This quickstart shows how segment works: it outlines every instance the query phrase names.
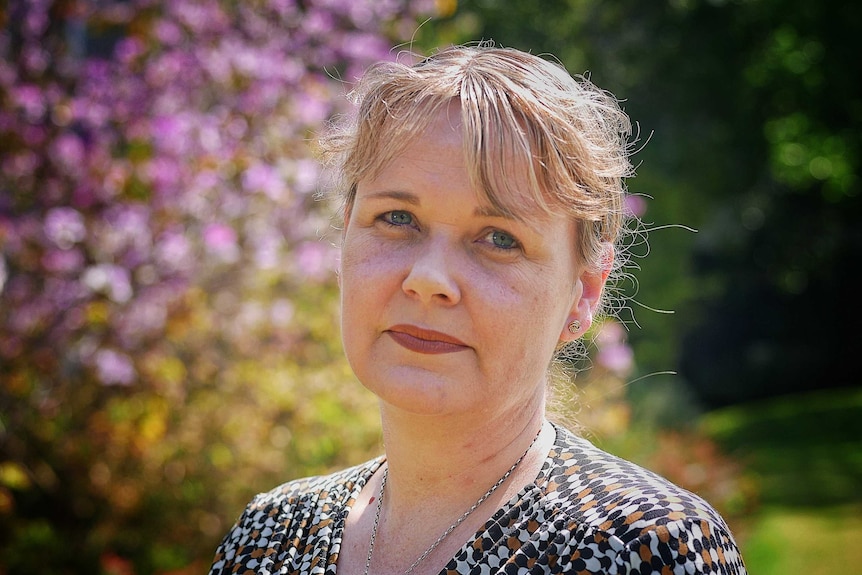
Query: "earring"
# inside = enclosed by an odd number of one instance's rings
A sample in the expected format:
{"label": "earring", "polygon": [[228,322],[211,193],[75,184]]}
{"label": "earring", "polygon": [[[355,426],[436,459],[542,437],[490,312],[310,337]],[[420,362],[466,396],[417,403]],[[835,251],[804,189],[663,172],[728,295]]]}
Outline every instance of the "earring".
{"label": "earring", "polygon": [[570,333],[575,334],[580,330],[581,326],[581,322],[579,320],[575,320],[568,324],[568,329]]}

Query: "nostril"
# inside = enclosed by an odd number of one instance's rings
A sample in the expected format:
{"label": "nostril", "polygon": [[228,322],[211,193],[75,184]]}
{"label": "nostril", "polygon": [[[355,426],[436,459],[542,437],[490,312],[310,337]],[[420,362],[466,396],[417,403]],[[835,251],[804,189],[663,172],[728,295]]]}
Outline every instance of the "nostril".
{"label": "nostril", "polygon": [[458,283],[446,269],[438,266],[420,265],[414,265],[402,284],[402,288],[404,292],[426,303],[435,301],[450,304],[457,301],[460,296]]}

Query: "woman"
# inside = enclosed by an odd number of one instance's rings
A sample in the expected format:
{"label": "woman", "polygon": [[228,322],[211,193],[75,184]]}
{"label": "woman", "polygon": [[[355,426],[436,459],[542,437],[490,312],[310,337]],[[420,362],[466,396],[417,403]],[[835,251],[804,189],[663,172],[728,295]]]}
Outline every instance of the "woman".
{"label": "woman", "polygon": [[344,219],[341,272],[343,342],[350,365],[363,385],[379,397],[386,456],[330,476],[293,481],[255,498],[219,547],[211,573],[336,573],[340,575],[470,573],[745,573],[737,547],[723,519],[701,499],[640,468],[601,451],[544,418],[549,366],[556,354],[583,335],[601,309],[604,286],[614,267],[614,245],[622,228],[623,178],[629,175],[629,121],[614,99],[584,79],[574,80],[558,65],[516,50],[479,46],[446,49],[414,66],[387,63],[371,68],[356,88],[357,116],[323,140],[323,148],[342,175]]}

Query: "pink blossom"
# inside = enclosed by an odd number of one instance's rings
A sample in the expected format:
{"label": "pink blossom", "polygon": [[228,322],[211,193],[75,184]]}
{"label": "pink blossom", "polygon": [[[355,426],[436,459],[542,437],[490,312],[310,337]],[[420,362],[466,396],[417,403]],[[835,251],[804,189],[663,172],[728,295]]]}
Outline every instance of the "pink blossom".
{"label": "pink blossom", "polygon": [[335,22],[331,13],[320,9],[311,8],[308,12],[303,22],[303,30],[310,36],[324,36],[334,28]]}
{"label": "pink blossom", "polygon": [[315,281],[319,281],[325,279],[334,273],[337,253],[337,250],[329,244],[319,241],[306,241],[299,245],[296,250],[296,260],[299,272],[301,273],[303,278]]}
{"label": "pink blossom", "polygon": [[242,183],[245,190],[249,192],[261,192],[274,201],[279,201],[284,199],[286,190],[285,182],[276,169],[269,165],[259,163],[255,163],[245,170],[242,177]]}
{"label": "pink blossom", "polygon": [[608,320],[603,322],[596,337],[596,342],[599,348],[616,344],[624,341],[626,337],[626,331],[623,325],[616,321],[612,320]]}
{"label": "pink blossom", "polygon": [[66,133],[61,135],[54,141],[50,151],[50,158],[72,175],[80,172],[84,169],[85,151],[83,143],[80,138],[71,133]]}
{"label": "pink blossom", "polygon": [[138,38],[132,37],[122,39],[118,42],[115,53],[120,62],[127,65],[144,53],[144,46]]}
{"label": "pink blossom", "polygon": [[94,355],[93,360],[99,380],[106,385],[121,385],[125,386],[130,385],[135,381],[136,375],[135,369],[130,358],[126,355],[110,349],[100,349]]}
{"label": "pink blossom", "polygon": [[179,44],[182,39],[183,35],[181,28],[174,22],[166,19],[160,19],[156,24],[154,28],[154,36],[159,42],[167,46],[171,46]]}
{"label": "pink blossom", "polygon": [[192,252],[191,245],[185,236],[181,233],[174,231],[164,233],[158,240],[155,249],[155,258],[157,263],[168,271],[179,271],[187,269],[192,263]]}
{"label": "pink blossom", "polygon": [[297,193],[304,194],[310,193],[317,188],[320,176],[320,169],[319,165],[316,161],[308,159],[298,159],[293,164],[293,181],[294,189]]}
{"label": "pink blossom", "polygon": [[133,300],[121,315],[118,321],[118,328],[120,339],[126,348],[133,348],[146,338],[157,334],[164,329],[167,318],[167,311],[165,303],[160,297],[144,297]]}
{"label": "pink blossom", "polygon": [[237,244],[237,235],[233,228],[225,224],[219,223],[208,225],[204,231],[204,243],[209,251],[220,259],[227,262],[237,261],[239,255],[239,248]]}
{"label": "pink blossom", "polygon": [[595,339],[598,350],[595,362],[620,376],[626,376],[634,366],[634,352],[626,342],[626,330],[622,324],[614,320],[607,320],[601,326]]}
{"label": "pink blossom", "polygon": [[46,109],[46,104],[42,92],[39,87],[32,85],[21,85],[11,91],[12,101],[22,109],[29,121],[39,121],[45,113]]}
{"label": "pink blossom", "polygon": [[[274,270],[289,269],[313,282],[332,281],[336,250],[314,239],[328,224],[328,212],[303,196],[317,188],[318,169],[305,138],[342,106],[343,85],[326,73],[353,74],[389,51],[385,35],[396,29],[415,31],[413,3],[402,0],[316,0],[299,4],[294,0],[267,0],[251,3],[216,0],[136,0],[102,9],[53,14],[51,0],[17,2],[15,44],[0,30],[0,92],[7,94],[6,108],[0,112],[0,133],[10,136],[0,166],[0,189],[15,190],[15,194],[0,194],[0,211],[10,216],[1,229],[0,288],[5,306],[0,311],[0,345],[4,352],[30,354],[43,342],[55,342],[59,353],[86,360],[103,383],[128,385],[137,377],[132,359],[164,331],[170,302],[182,297],[189,286],[219,286],[266,301],[265,285]],[[59,31],[68,17],[74,30],[108,22],[121,32],[114,53],[91,57],[74,47],[53,51],[67,38]],[[292,321],[294,301],[284,300],[262,308],[259,329],[278,329]],[[89,304],[94,300],[106,300],[108,315],[94,327]],[[102,342],[113,347],[97,351]]]}
{"label": "pink blossom", "polygon": [[179,185],[184,174],[181,166],[173,157],[155,157],[142,167],[146,178],[152,185],[157,195],[164,196],[171,196],[179,193]]}
{"label": "pink blossom", "polygon": [[302,124],[309,125],[318,125],[326,119],[331,113],[331,106],[325,101],[321,100],[318,94],[301,91],[295,98],[295,108],[298,119]]}
{"label": "pink blossom", "polygon": [[85,286],[95,293],[101,293],[105,295],[114,302],[120,303],[124,303],[130,300],[133,294],[130,278],[128,270],[112,264],[99,264],[86,269],[83,275],[82,280]]}
{"label": "pink blossom", "polygon": [[634,356],[632,348],[624,343],[614,343],[600,349],[596,357],[596,362],[600,365],[620,376],[624,376],[631,372],[634,362]]}
{"label": "pink blossom", "polygon": [[354,33],[345,35],[342,41],[342,49],[347,56],[360,60],[378,60],[386,58],[389,53],[390,49],[389,45],[376,35],[365,33]]}
{"label": "pink blossom", "polygon": [[46,50],[40,46],[25,46],[22,50],[22,60],[26,69],[33,73],[41,73],[45,71],[51,58],[47,50]]}
{"label": "pink blossom", "polygon": [[625,210],[627,215],[639,218],[643,216],[647,209],[647,203],[645,198],[640,195],[629,194],[625,196]]}
{"label": "pink blossom", "polygon": [[46,252],[42,257],[41,264],[48,271],[52,273],[65,274],[76,272],[84,265],[84,258],[80,250],[74,249],[56,249]]}
{"label": "pink blossom", "polygon": [[82,241],[86,236],[87,232],[83,216],[76,209],[65,207],[58,207],[48,211],[45,217],[45,233],[49,240],[63,250],[67,250],[77,243]]}

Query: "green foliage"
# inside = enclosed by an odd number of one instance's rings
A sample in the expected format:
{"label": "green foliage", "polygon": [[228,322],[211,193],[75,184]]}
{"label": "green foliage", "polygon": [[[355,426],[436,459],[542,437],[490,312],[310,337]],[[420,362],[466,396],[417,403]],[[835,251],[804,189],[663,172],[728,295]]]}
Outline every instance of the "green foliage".
{"label": "green foliage", "polygon": [[[630,182],[630,191],[651,198],[643,221],[650,234],[650,256],[641,263],[637,285],[628,286],[636,323],[631,337],[642,373],[675,369],[708,407],[805,389],[854,385],[856,378],[845,355],[861,318],[859,305],[845,310],[855,281],[852,261],[862,248],[862,236],[856,223],[862,214],[859,173],[862,147],[862,77],[857,61],[861,39],[855,24],[862,16],[859,5],[835,0],[815,3],[794,0],[747,2],[710,2],[691,0],[646,3],[633,1],[555,0],[539,3],[526,1],[462,0],[452,16],[427,30],[457,41],[484,38],[506,45],[557,56],[572,72],[587,72],[596,83],[617,95],[641,129],[638,176]],[[641,306],[676,311],[675,315],[656,314]],[[697,235],[665,226],[691,226]]]}
{"label": "green foliage", "polygon": [[709,414],[704,421],[705,431],[757,475],[762,486],[762,500],[765,505],[778,506],[790,503],[797,507],[835,506],[858,503],[860,499],[858,488],[862,481],[862,392],[858,389],[811,392],[726,408]]}

